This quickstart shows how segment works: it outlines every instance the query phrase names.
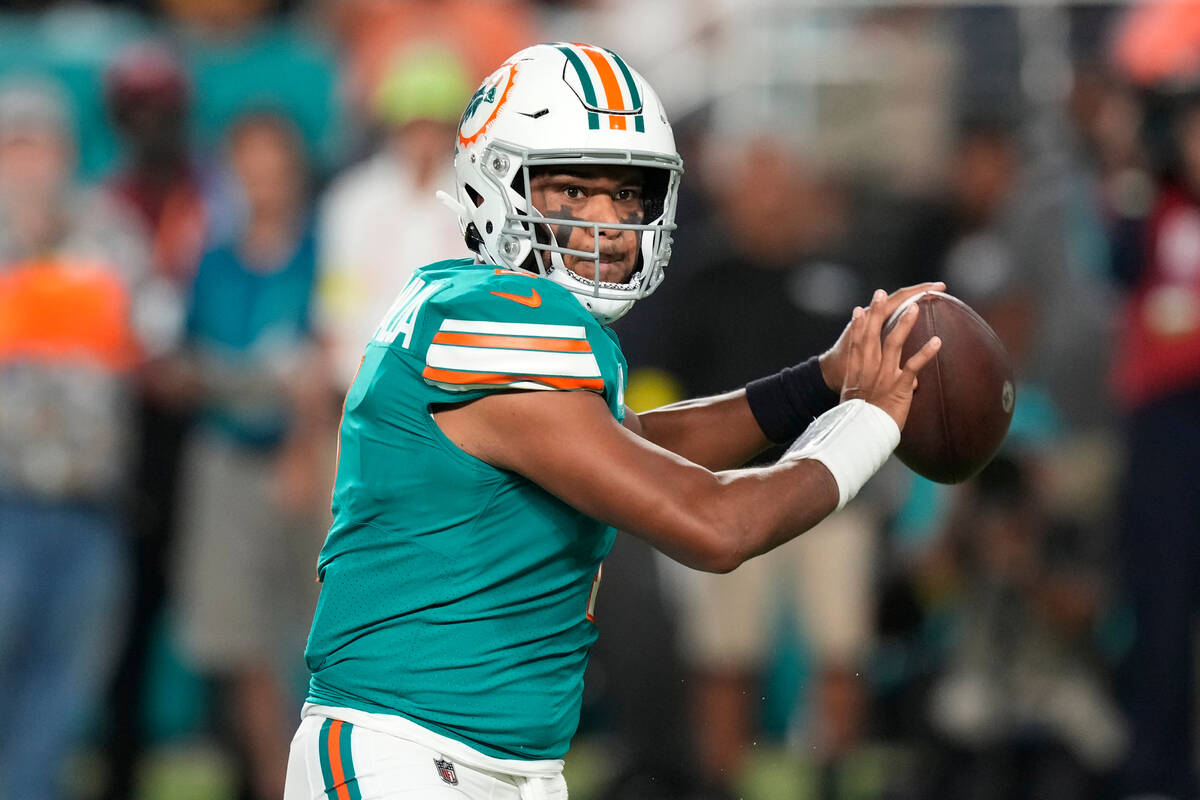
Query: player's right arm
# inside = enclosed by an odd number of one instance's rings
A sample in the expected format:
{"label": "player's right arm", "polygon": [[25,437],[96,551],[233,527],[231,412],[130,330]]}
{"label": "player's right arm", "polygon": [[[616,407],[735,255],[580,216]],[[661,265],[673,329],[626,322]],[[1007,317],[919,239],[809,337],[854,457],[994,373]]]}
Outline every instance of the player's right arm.
{"label": "player's right arm", "polygon": [[[435,414],[440,427],[459,447],[486,462],[522,474],[582,512],[641,537],[680,562],[705,571],[726,571],[795,537],[821,520],[839,506],[840,486],[822,460],[786,457],[770,467],[713,472],[632,433],[615,420],[600,395],[589,392],[513,392],[491,395]],[[866,311],[855,310],[844,399],[861,399],[883,410],[901,427],[906,416],[917,372],[938,349],[935,339],[900,367],[900,348],[915,318],[904,318],[881,347],[880,330],[885,317],[878,302]]]}

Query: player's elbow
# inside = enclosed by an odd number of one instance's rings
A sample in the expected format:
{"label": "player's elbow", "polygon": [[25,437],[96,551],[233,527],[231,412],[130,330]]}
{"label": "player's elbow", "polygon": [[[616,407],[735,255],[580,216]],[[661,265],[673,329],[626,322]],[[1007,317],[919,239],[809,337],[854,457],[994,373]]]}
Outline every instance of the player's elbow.
{"label": "player's elbow", "polygon": [[693,546],[689,566],[700,571],[723,574],[731,572],[743,563],[748,557],[746,550],[741,546],[741,539],[733,529],[716,521],[705,523],[693,539]]}
{"label": "player's elbow", "polygon": [[717,480],[679,492],[670,502],[656,506],[652,524],[643,529],[652,543],[675,560],[693,569],[714,573],[729,573],[762,550],[755,544],[763,538],[756,530],[761,521],[758,514],[748,513],[744,503],[732,492],[726,480]]}
{"label": "player's elbow", "polygon": [[720,574],[725,574],[731,572],[741,565],[745,559],[741,553],[731,550],[727,550],[715,554],[707,560],[705,564],[697,568],[706,572]]}

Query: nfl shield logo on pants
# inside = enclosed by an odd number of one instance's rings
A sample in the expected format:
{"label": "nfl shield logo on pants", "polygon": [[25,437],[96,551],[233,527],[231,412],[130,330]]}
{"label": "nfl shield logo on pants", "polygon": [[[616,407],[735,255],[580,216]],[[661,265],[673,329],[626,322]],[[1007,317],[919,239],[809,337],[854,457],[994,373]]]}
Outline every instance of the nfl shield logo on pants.
{"label": "nfl shield logo on pants", "polygon": [[442,780],[448,784],[453,785],[458,785],[458,779],[455,770],[454,764],[448,760],[434,759],[435,765]]}

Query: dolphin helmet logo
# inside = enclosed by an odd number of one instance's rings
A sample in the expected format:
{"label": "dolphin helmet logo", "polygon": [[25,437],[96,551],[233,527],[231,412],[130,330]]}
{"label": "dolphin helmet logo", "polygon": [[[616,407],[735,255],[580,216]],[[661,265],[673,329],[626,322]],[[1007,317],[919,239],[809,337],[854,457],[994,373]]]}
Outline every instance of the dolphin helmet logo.
{"label": "dolphin helmet logo", "polygon": [[503,65],[484,80],[469,101],[460,120],[458,135],[458,144],[464,148],[475,142],[488,129],[507,100],[518,71],[518,64],[511,62]]}

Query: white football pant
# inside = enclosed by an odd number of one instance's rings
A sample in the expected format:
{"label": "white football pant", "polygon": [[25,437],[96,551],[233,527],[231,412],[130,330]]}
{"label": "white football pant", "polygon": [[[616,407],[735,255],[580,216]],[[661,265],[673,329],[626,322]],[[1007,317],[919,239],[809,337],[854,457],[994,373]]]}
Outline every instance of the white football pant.
{"label": "white football pant", "polygon": [[402,718],[343,709],[305,705],[303,720],[292,741],[283,800],[514,800],[568,800],[568,791],[561,773],[562,761],[510,761],[488,757],[459,742],[440,736]]}

